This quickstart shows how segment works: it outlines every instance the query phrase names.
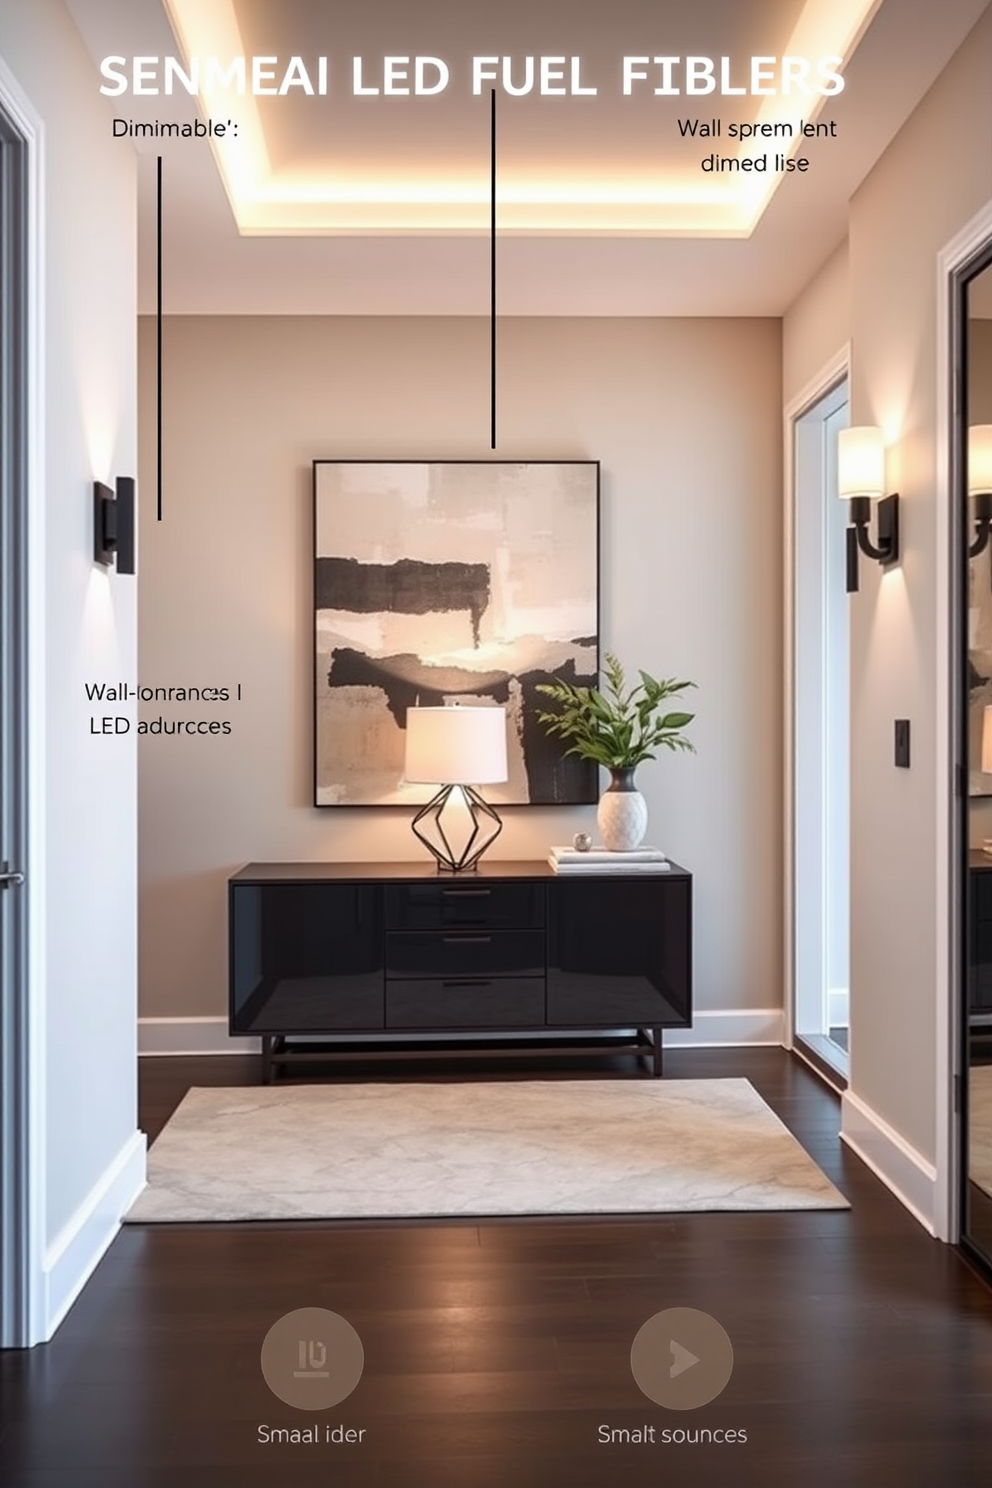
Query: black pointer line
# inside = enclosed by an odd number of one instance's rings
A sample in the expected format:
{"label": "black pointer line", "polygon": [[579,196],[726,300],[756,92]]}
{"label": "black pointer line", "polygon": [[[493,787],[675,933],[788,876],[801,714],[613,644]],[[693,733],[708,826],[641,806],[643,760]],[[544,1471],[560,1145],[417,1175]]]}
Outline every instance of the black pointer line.
{"label": "black pointer line", "polygon": [[156,241],[157,261],[156,265],[157,285],[156,320],[157,350],[157,437],[156,457],[157,479],[157,520],[161,522],[163,513],[163,481],[162,477],[163,463],[163,394],[162,390],[163,336],[162,253],[162,156],[157,156],[157,204]]}
{"label": "black pointer line", "polygon": [[496,345],[496,314],[497,292],[496,266],[496,87],[491,89],[491,132],[490,257],[491,299],[490,308],[491,350],[491,449],[495,451],[497,442],[496,383],[497,352]]}

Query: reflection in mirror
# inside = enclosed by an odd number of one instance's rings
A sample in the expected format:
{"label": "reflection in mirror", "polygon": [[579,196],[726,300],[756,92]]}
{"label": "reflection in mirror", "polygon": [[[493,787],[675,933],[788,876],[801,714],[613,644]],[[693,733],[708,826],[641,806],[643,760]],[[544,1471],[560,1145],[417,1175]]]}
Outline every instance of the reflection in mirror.
{"label": "reflection in mirror", "polygon": [[964,338],[967,439],[964,455],[967,514],[968,577],[967,656],[968,841],[966,978],[967,994],[967,1182],[962,1220],[965,1233],[992,1263],[992,540],[992,264],[974,276],[966,286],[967,326]]}

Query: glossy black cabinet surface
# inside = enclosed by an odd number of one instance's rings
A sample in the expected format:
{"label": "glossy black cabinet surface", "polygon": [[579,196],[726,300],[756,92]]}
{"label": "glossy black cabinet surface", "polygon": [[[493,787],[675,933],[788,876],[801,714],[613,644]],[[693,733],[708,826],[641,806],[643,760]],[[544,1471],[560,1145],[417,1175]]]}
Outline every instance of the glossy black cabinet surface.
{"label": "glossy black cabinet surface", "polygon": [[231,885],[231,1032],[243,1033],[333,1031],[383,1028],[384,1020],[382,905],[380,892],[371,884],[299,882]]}
{"label": "glossy black cabinet surface", "polygon": [[660,1022],[663,1026],[684,1025],[691,1021],[691,935],[691,878],[685,875],[666,879],[662,893],[654,876],[606,877],[599,879],[557,879],[549,895],[548,977],[548,1024],[561,1027],[607,1021],[616,1025]]}
{"label": "glossy black cabinet surface", "polygon": [[265,1079],[290,1063],[347,1056],[357,1039],[386,1054],[410,1052],[409,1034],[445,1041],[450,1052],[453,1036],[506,1034],[538,1045],[529,1052],[554,1053],[558,1045],[573,1052],[580,1037],[611,1036],[608,1049],[648,1055],[655,1074],[660,1074],[662,1028],[691,1024],[692,877],[676,864],[665,874],[556,876],[546,864],[495,862],[461,877],[438,875],[433,864],[252,864],[229,880],[230,1032],[262,1036]]}

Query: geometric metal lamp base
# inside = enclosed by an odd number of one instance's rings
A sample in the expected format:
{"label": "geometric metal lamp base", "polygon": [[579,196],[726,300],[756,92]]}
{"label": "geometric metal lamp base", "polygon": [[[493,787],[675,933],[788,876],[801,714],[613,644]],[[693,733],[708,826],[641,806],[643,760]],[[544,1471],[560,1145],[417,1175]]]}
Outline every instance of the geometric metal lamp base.
{"label": "geometric metal lamp base", "polygon": [[438,871],[462,872],[475,869],[480,859],[502,831],[502,823],[497,813],[472,787],[464,785],[446,785],[417,812],[412,822],[412,831],[437,860]]}

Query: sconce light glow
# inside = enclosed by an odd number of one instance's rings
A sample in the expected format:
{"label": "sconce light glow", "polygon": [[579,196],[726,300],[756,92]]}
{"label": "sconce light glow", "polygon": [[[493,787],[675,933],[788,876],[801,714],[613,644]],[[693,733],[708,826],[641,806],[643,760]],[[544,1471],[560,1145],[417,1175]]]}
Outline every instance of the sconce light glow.
{"label": "sconce light glow", "polygon": [[882,430],[875,426],[853,426],[839,431],[838,442],[838,479],[839,495],[846,500],[862,496],[877,499],[885,493],[885,455]]}
{"label": "sconce light glow", "polygon": [[969,496],[992,493],[992,424],[979,424],[969,427],[968,434],[967,482]]}
{"label": "sconce light glow", "polygon": [[[848,593],[857,592],[859,585],[859,551],[886,566],[896,562],[899,554],[898,494],[885,495],[885,446],[881,429],[875,426],[853,426],[840,432],[838,438],[838,495],[850,502],[846,557],[846,585]],[[873,543],[869,535],[873,499],[883,498],[877,504],[877,541]]]}

